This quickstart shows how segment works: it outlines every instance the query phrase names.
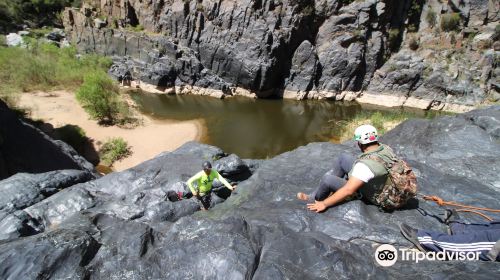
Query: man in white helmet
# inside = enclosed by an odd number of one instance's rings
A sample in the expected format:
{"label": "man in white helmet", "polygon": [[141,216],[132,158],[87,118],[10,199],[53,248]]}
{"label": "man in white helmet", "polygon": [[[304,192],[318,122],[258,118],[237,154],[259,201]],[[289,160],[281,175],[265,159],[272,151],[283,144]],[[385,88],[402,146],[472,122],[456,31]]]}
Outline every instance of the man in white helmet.
{"label": "man in white helmet", "polygon": [[368,201],[377,205],[374,198],[379,194],[387,179],[388,172],[386,167],[378,161],[366,158],[374,154],[384,160],[390,162],[397,159],[391,148],[378,142],[378,134],[376,128],[370,125],[362,125],[355,130],[354,137],[363,153],[357,158],[349,154],[343,154],[335,160],[333,168],[324,175],[320,182],[319,186],[312,194],[298,193],[297,198],[301,200],[310,201],[314,199],[314,203],[307,204],[308,209],[317,212],[321,212],[354,196],[361,196]]}

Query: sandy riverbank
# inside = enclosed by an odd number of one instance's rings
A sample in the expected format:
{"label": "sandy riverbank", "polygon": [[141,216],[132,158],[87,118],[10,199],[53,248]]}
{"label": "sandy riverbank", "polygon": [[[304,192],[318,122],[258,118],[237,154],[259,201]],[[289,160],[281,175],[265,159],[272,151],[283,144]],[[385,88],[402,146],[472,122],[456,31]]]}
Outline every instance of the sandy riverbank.
{"label": "sandy riverbank", "polygon": [[186,142],[193,140],[200,140],[202,132],[202,124],[198,121],[186,121],[182,122],[153,120],[144,116],[140,116],[143,120],[143,124],[135,128],[129,129],[122,128],[115,126],[106,127],[98,125],[96,121],[89,119],[88,115],[77,102],[74,94],[63,91],[58,91],[49,93],[25,93],[21,95],[19,102],[19,106],[30,109],[32,119],[40,119],[51,124],[56,128],[67,124],[76,125],[84,129],[86,136],[92,139],[96,150],[99,150],[99,144],[113,137],[121,137],[127,141],[132,148],[132,155],[120,161],[115,163],[113,167],[117,172],[134,166],[142,162],[152,158],[162,152],[174,150]]}

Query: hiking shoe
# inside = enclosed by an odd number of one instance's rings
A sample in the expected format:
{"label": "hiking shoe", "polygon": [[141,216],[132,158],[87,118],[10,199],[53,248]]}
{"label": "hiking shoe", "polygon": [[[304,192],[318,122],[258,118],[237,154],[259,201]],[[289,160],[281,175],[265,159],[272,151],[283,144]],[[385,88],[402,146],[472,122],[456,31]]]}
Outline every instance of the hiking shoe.
{"label": "hiking shoe", "polygon": [[417,247],[420,251],[425,252],[427,251],[421,246],[421,245],[418,240],[417,233],[417,229],[415,229],[406,224],[402,223],[399,227],[402,234],[405,238]]}

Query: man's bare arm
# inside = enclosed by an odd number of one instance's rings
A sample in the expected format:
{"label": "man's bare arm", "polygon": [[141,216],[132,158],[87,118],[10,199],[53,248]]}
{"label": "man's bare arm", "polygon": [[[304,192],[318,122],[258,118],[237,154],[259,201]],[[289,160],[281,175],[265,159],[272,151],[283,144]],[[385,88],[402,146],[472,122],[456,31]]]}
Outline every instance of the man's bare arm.
{"label": "man's bare arm", "polygon": [[354,177],[351,177],[344,186],[337,191],[332,195],[323,201],[316,201],[315,203],[307,204],[308,209],[317,212],[321,212],[332,206],[337,204],[345,200],[349,196],[355,194],[358,189],[363,186],[364,182]]}

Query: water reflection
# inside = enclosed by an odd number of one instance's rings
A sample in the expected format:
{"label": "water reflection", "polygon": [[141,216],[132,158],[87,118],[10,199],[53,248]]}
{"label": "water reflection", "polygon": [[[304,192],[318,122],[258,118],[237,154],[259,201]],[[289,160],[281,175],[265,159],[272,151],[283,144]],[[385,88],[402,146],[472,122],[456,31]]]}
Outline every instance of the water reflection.
{"label": "water reflection", "polygon": [[167,119],[182,120],[203,119],[207,127],[207,134],[201,140],[205,143],[217,146],[229,153],[235,153],[244,158],[268,158],[311,142],[334,140],[338,135],[340,126],[337,121],[348,120],[352,118],[363,110],[357,103],[345,103],[310,100],[303,101],[287,100],[275,100],[251,99],[240,97],[229,98],[224,100],[209,97],[197,96],[173,96],[157,95],[135,92],[130,94],[138,105],[141,111],[157,119]]}

